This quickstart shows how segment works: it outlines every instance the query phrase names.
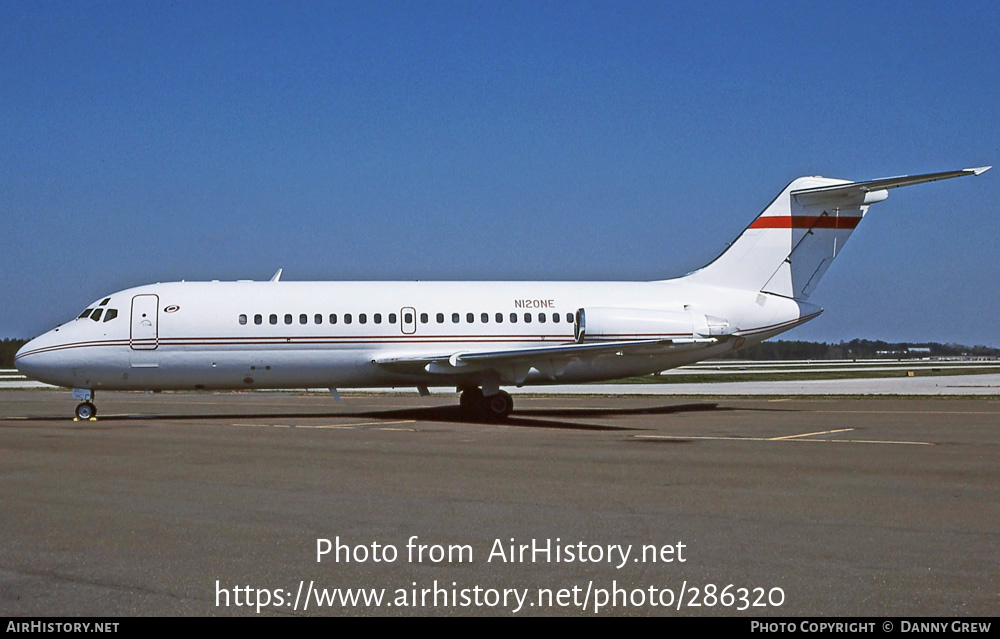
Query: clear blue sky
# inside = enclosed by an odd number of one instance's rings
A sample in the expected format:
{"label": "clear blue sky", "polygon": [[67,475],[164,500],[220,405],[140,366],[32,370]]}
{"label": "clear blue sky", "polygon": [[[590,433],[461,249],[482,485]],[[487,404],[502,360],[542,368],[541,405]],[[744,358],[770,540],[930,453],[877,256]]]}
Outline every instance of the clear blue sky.
{"label": "clear blue sky", "polygon": [[[287,279],[660,279],[688,272],[715,257],[789,181],[801,174],[863,179],[1000,163],[1000,4],[993,2],[812,3],[790,2],[32,2],[0,2],[0,337],[30,337],[66,320],[106,293],[144,283],[184,279],[267,279],[281,266]],[[983,176],[896,190],[861,225],[810,301],[826,307],[826,314],[784,337],[832,342],[855,337],[1000,345],[999,243],[1000,167]]]}

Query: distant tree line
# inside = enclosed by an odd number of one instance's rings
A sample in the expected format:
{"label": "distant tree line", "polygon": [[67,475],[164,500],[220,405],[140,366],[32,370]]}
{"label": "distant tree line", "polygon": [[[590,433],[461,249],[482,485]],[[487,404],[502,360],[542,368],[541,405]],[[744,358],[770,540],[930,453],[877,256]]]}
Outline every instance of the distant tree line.
{"label": "distant tree line", "polygon": [[13,363],[14,357],[18,349],[25,344],[28,340],[8,339],[3,339],[0,343],[0,369],[8,369],[13,368]]}
{"label": "distant tree line", "polygon": [[831,343],[823,343],[800,341],[766,341],[760,344],[729,353],[720,359],[771,360],[872,359],[909,359],[927,357],[1000,357],[1000,349],[984,346],[969,347],[957,344],[923,343],[891,343],[879,340],[855,339],[847,342]]}

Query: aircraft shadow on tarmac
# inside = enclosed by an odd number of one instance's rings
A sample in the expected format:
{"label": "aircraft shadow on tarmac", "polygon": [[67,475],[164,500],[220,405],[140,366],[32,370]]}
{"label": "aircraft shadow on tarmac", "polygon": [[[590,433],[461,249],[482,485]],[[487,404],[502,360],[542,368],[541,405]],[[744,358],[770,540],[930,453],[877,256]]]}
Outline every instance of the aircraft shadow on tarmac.
{"label": "aircraft shadow on tarmac", "polygon": [[458,406],[453,405],[372,411],[350,414],[356,417],[396,419],[413,419],[419,421],[430,421],[475,424],[493,423],[519,427],[586,430],[593,431],[645,431],[651,428],[606,424],[587,424],[574,421],[561,421],[553,418],[609,418],[642,415],[657,416],[698,412],[755,411],[785,411],[789,409],[752,408],[742,407],[736,408],[721,406],[716,403],[691,403],[630,408],[620,407],[569,407],[517,409],[503,422],[482,422],[471,417]]}
{"label": "aircraft shadow on tarmac", "polygon": [[508,426],[538,428],[585,430],[592,431],[640,431],[649,429],[605,424],[588,424],[575,421],[565,421],[553,418],[609,417],[646,414],[650,415],[679,413],[693,411],[731,410],[727,408],[719,408],[717,404],[689,404],[659,407],[635,408],[541,408],[516,410],[505,420],[498,422],[484,422],[469,415],[457,405],[382,410],[351,414],[357,417],[394,419],[413,419],[419,421],[428,421],[473,424],[500,424]]}
{"label": "aircraft shadow on tarmac", "polygon": [[[102,425],[127,421],[226,421],[255,419],[282,420],[313,419],[336,420],[363,419],[392,421],[407,420],[481,425],[499,424],[516,427],[620,432],[651,430],[642,427],[607,424],[589,424],[578,420],[590,418],[610,418],[643,415],[671,415],[698,412],[714,412],[742,410],[771,410],[745,407],[736,408],[721,406],[716,403],[691,403],[630,408],[600,407],[584,407],[534,408],[517,410],[502,422],[484,422],[469,415],[457,405],[436,406],[343,412],[291,412],[281,411],[262,413],[143,414],[99,416],[96,422],[70,422],[65,416],[49,417],[32,417],[31,422],[67,422],[75,428],[93,428],[98,431]],[[342,425],[349,427],[351,422],[345,421]],[[378,424],[365,424],[376,428]]]}

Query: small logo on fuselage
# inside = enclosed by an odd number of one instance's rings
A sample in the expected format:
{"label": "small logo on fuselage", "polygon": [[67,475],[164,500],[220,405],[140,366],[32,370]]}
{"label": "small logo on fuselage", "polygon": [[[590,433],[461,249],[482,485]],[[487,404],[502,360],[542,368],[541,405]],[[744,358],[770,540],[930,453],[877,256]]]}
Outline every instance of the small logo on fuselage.
{"label": "small logo on fuselage", "polygon": [[172,313],[177,311],[180,309],[179,305],[171,305],[164,308],[164,312],[168,313]]}

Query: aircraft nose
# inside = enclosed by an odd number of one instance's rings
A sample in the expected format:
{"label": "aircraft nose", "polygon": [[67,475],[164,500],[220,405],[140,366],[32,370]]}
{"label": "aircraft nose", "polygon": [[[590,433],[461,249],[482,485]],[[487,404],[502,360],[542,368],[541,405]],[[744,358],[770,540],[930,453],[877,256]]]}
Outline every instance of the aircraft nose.
{"label": "aircraft nose", "polygon": [[36,372],[37,368],[34,364],[38,361],[37,353],[33,353],[39,349],[38,338],[29,341],[20,348],[15,355],[14,360],[15,366],[19,372],[29,377],[34,377],[33,372]]}
{"label": "aircraft nose", "polygon": [[33,380],[56,385],[66,385],[67,381],[64,363],[58,351],[58,344],[54,342],[50,334],[46,334],[29,341],[15,354],[14,364],[18,371]]}
{"label": "aircraft nose", "polygon": [[81,365],[69,344],[65,333],[60,333],[58,327],[31,340],[19,349],[15,355],[14,365],[19,371],[30,379],[51,385],[73,387],[76,382],[76,369]]}

